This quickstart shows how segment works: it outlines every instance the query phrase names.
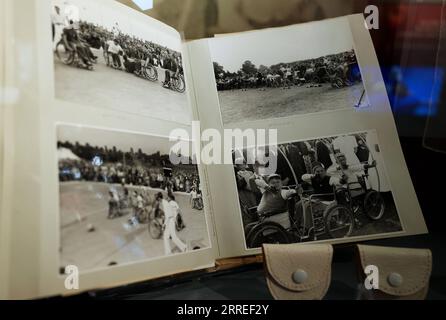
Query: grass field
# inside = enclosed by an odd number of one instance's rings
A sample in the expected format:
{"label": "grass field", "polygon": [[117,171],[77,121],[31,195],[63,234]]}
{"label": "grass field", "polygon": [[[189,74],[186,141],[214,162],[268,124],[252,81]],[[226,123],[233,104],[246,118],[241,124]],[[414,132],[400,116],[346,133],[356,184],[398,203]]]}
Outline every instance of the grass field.
{"label": "grass field", "polygon": [[[155,240],[150,237],[147,224],[141,224],[131,228],[127,224],[130,214],[111,220],[107,219],[108,211],[108,196],[109,184],[88,182],[68,182],[60,184],[60,198],[61,266],[72,264],[78,266],[81,271],[89,270],[108,266],[111,261],[121,264],[164,256],[164,245],[162,239]],[[176,200],[181,209],[186,228],[177,234],[188,245],[189,249],[197,246],[204,248],[210,245],[205,218],[204,211],[199,211],[191,208],[188,195],[176,193]],[[87,227],[91,223],[95,228],[95,232],[88,232]],[[156,193],[160,190],[151,190],[150,193]]]}
{"label": "grass field", "polygon": [[332,88],[330,84],[325,84],[321,87],[308,88],[304,86],[299,87],[295,86],[290,89],[272,88],[268,88],[264,91],[257,89],[219,91],[219,98],[223,121],[225,124],[246,121],[251,121],[285,117],[290,116],[349,108],[353,108],[359,101],[363,90],[363,85],[361,83],[353,86],[339,89]]}

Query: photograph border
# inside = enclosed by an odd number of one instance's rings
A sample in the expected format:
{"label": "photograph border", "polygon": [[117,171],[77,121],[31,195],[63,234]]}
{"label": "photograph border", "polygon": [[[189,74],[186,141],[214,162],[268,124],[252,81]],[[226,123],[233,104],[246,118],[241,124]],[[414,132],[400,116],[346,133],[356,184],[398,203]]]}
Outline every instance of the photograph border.
{"label": "photograph border", "polygon": [[[50,73],[47,77],[48,83],[47,93],[51,102],[57,105],[56,109],[61,107],[76,108],[76,106],[81,106],[85,108],[91,108],[97,110],[97,112],[109,112],[122,113],[129,115],[168,122],[182,126],[190,126],[191,122],[182,122],[136,112],[132,112],[111,108],[107,108],[93,105],[86,103],[78,103],[58,97],[56,90],[56,73],[54,59],[54,52],[52,48],[51,25],[52,0],[42,0],[46,2],[42,6],[47,11],[46,18],[49,27],[45,29],[45,32],[38,35],[38,39],[42,40],[41,45],[38,49],[40,54],[45,57],[45,64],[47,68],[46,72]],[[109,1],[108,4],[116,6],[116,10],[126,10],[139,16],[139,19],[145,19],[165,30],[170,33],[169,36],[173,36],[173,33],[177,33],[181,49],[180,53],[182,57],[182,65],[184,72],[184,78],[186,86],[185,96],[186,104],[189,110],[191,121],[193,121],[193,107],[191,91],[188,87],[192,82],[189,78],[188,66],[190,62],[186,61],[184,52],[184,40],[180,32],[156,19],[146,15],[138,11],[133,9],[118,1]],[[99,0],[104,4],[106,0]],[[41,11],[37,10],[39,15]],[[42,19],[40,16],[38,19]]]}
{"label": "photograph border", "polygon": [[[176,253],[172,255],[143,259],[137,261],[121,263],[115,267],[102,267],[81,271],[78,274],[83,275],[100,272],[114,268],[124,267],[136,264],[162,260],[168,258],[187,255],[196,252],[211,250],[214,248],[209,226],[209,221],[211,218],[209,212],[209,202],[207,198],[207,194],[202,189],[204,209],[203,207],[203,213],[205,217],[206,228],[209,244],[207,247],[196,250],[180,253]],[[60,127],[77,127],[127,134],[132,134],[144,136],[150,136],[167,139],[168,142],[170,138],[162,135],[144,133],[136,131],[132,131],[120,129],[113,129],[105,127],[80,125],[61,121],[55,122],[56,138],[55,146],[57,149],[58,135],[58,131]],[[61,244],[60,215],[61,215],[60,208],[60,191],[57,195],[58,219],[57,223],[59,227],[57,231],[57,234],[59,241],[58,245],[60,248]],[[196,165],[201,184],[205,185],[202,180],[202,173],[198,164]],[[59,267],[61,264],[61,253],[58,253],[58,257]],[[57,184],[58,188],[61,186],[56,174]],[[59,278],[65,278],[66,276],[59,274]],[[57,166],[58,162],[56,152],[55,154]],[[190,140],[182,140],[184,141],[193,142]],[[58,165],[56,171],[57,172]]]}
{"label": "photograph border", "polygon": [[[386,177],[389,184],[392,197],[397,213],[398,218],[401,225],[402,230],[384,233],[370,234],[372,235],[355,236],[344,238],[320,240],[304,242],[298,242],[292,243],[298,245],[312,244],[327,243],[337,244],[343,240],[348,239],[348,242],[355,242],[355,240],[369,240],[376,237],[384,238],[390,235],[403,235],[407,233],[406,227],[400,213],[399,204],[395,200],[392,181],[389,178],[387,171],[388,171],[384,157],[383,158],[384,176]],[[242,216],[242,212],[240,208],[240,203],[239,192],[236,190],[238,205],[237,204],[239,220],[244,241],[244,250],[247,252],[251,252],[255,251],[258,252],[261,247],[255,248],[248,248],[246,241],[246,236],[243,223]],[[278,146],[285,144],[300,142],[305,142],[311,140],[321,139],[326,138],[331,138],[339,136],[344,134],[335,134],[303,139],[289,141],[279,142]],[[352,132],[343,133],[346,135],[351,135],[372,132],[374,132],[378,138],[379,144],[381,140],[378,133],[376,129],[365,130]],[[259,147],[259,146],[246,146],[246,148]],[[260,147],[264,147],[268,145],[259,145]],[[236,186],[236,182],[234,177],[234,186]]]}
{"label": "photograph border", "polygon": [[[330,114],[342,111],[357,112],[365,111],[372,108],[369,98],[369,91],[364,83],[363,68],[359,57],[356,42],[355,44],[353,33],[351,29],[350,21],[346,18],[345,22],[348,26],[349,31],[348,34],[351,38],[352,42],[352,48],[355,54],[362,78],[361,83],[365,92],[364,99],[366,101],[366,105],[361,107],[355,108],[355,106],[342,108],[331,110],[325,110],[317,112],[313,112],[298,114],[293,114],[282,117],[277,117],[244,121],[231,122],[227,123],[224,122],[219,92],[217,89],[217,84],[215,80],[215,74],[212,68],[212,75],[214,79],[215,87],[215,91],[218,99],[219,116],[221,120],[223,128],[247,127],[264,122],[278,121],[292,118],[319,115],[328,113]],[[225,34],[215,35],[216,39],[221,38],[242,35],[253,33],[260,33],[266,30],[273,30],[278,31],[284,28],[289,28],[294,26],[298,26],[301,24],[296,24],[288,26],[272,27],[263,29]],[[210,46],[210,41],[216,40],[214,39],[207,39],[207,44],[208,54],[212,63],[214,62]],[[309,21],[302,24],[310,24],[319,23],[322,21]],[[342,16],[337,18],[326,19],[332,21],[338,20],[341,21]]]}

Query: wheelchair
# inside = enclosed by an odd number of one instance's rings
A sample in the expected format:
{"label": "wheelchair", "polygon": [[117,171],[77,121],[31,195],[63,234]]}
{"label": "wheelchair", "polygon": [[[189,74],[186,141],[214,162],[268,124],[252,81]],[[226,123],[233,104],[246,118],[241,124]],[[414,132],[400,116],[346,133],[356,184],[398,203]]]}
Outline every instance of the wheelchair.
{"label": "wheelchair", "polygon": [[[303,226],[300,228],[303,232],[300,236],[302,242],[307,239],[318,240],[319,235],[328,234],[332,239],[350,237],[356,226],[355,223],[358,215],[362,213],[366,215],[370,220],[375,221],[380,220],[383,216],[385,212],[385,203],[383,198],[380,193],[367,187],[367,174],[359,177],[358,182],[348,183],[338,186],[333,187],[333,193],[329,194],[316,194],[309,192],[303,193],[299,202],[296,206],[297,215],[299,215],[303,221]],[[310,223],[306,223],[306,217],[310,217]]]}
{"label": "wheelchair", "polygon": [[385,211],[385,203],[380,193],[367,188],[365,183],[361,182],[343,184],[342,186],[334,187],[333,193],[327,194],[314,194],[309,190],[300,194],[300,199],[296,202],[297,195],[288,201],[288,212],[259,214],[256,207],[248,208],[242,206],[243,215],[250,217],[253,221],[245,226],[246,244],[248,248],[259,248],[263,243],[284,244],[318,240],[323,236],[335,239],[350,237],[355,229],[356,216],[361,212],[367,215],[369,219],[375,221],[381,219]]}
{"label": "wheelchair", "polygon": [[[57,44],[56,47],[56,54],[57,58],[65,64],[71,66],[75,66],[81,68],[83,68],[89,70],[93,70],[93,66],[92,65],[88,66],[86,66],[80,61],[79,54],[74,50],[66,47],[65,43],[62,38]],[[91,61],[92,63],[95,61]]]}
{"label": "wheelchair", "polygon": [[[250,217],[251,222],[246,224],[245,227],[246,244],[248,248],[259,248],[263,243],[278,244],[286,244],[296,242],[296,234],[298,226],[298,223],[295,219],[293,211],[298,195],[297,193],[292,198],[288,200],[288,210],[283,212],[270,212],[262,214],[258,214],[257,207],[250,207],[242,206],[243,215]],[[291,189],[292,187],[284,187],[284,189]]]}

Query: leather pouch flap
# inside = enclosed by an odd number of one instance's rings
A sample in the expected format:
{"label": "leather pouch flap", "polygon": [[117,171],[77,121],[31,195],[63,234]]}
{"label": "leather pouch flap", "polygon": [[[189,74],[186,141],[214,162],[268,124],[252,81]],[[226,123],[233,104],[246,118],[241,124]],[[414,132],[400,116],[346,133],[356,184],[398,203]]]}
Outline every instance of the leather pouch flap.
{"label": "leather pouch flap", "polygon": [[394,296],[406,297],[418,293],[428,287],[432,266],[432,258],[431,251],[426,249],[389,248],[389,247],[370,246],[358,245],[359,254],[363,271],[368,265],[373,265],[378,268],[379,278],[379,290],[389,295]]}
{"label": "leather pouch flap", "polygon": [[333,252],[332,246],[327,244],[307,245],[298,245],[294,244],[288,245],[275,245],[265,244],[263,248],[268,285],[273,296],[277,299],[322,299],[328,289],[331,278],[331,264]]}

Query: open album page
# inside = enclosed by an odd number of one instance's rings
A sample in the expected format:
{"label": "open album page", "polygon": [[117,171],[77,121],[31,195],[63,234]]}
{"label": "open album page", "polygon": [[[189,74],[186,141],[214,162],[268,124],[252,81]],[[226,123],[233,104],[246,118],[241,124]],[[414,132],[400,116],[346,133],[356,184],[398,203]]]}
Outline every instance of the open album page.
{"label": "open album page", "polygon": [[[305,24],[219,36],[215,38],[190,42],[189,49],[202,131],[213,127],[224,137],[230,129],[247,139],[229,150],[229,161],[209,168],[208,175],[220,253],[222,257],[256,254],[263,243],[307,243],[317,241],[339,243],[423,233],[427,231],[405,162],[372,42],[361,14]],[[267,142],[276,137],[275,148]],[[256,137],[255,144],[247,138]]]}
{"label": "open album page", "polygon": [[[14,194],[10,242],[11,249],[10,270],[11,297],[25,298],[58,294],[71,294],[81,291],[114,286],[192,270],[212,265],[216,257],[215,238],[209,213],[202,168],[193,163],[173,163],[170,156],[173,143],[168,139],[171,131],[179,128],[191,132],[191,122],[195,117],[191,107],[187,60],[182,54],[183,46],[179,32],[116,1],[102,0],[40,0],[13,3],[11,13],[14,19],[14,80],[19,93],[14,104],[13,126],[9,135],[15,140],[8,152],[13,152],[14,177],[11,185]],[[67,272],[79,272],[78,290],[66,283]]]}

